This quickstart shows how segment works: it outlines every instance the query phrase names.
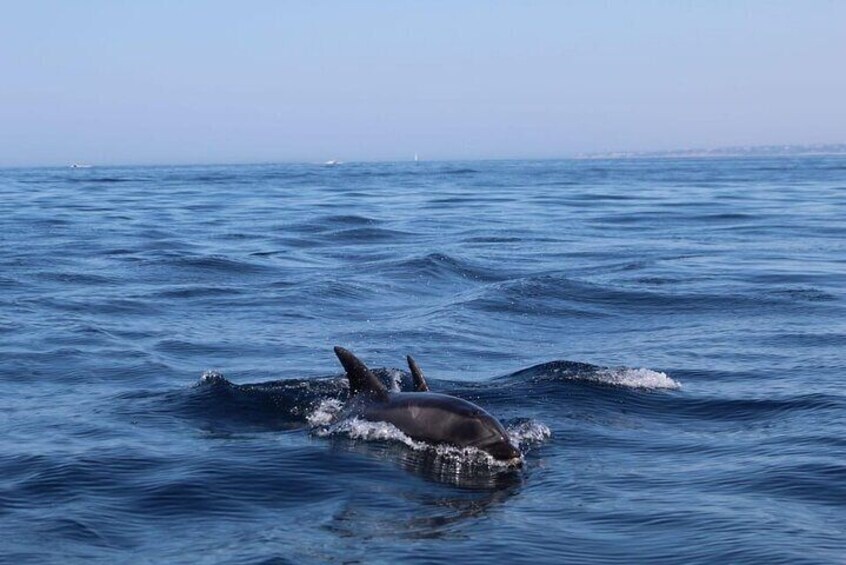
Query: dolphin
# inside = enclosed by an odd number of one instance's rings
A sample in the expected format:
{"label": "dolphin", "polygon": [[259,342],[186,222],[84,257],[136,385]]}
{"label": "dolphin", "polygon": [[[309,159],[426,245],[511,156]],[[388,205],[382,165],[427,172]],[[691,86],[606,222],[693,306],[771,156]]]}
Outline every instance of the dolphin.
{"label": "dolphin", "polygon": [[336,346],[334,350],[346,372],[351,397],[349,405],[352,413],[368,421],[383,421],[392,424],[412,439],[435,444],[446,444],[458,447],[473,447],[485,452],[497,460],[515,464],[522,464],[522,453],[511,441],[501,423],[480,407],[468,401],[452,396],[430,392],[422,372],[411,356],[407,358],[413,381],[415,392],[389,392],[364,363],[346,349]]}

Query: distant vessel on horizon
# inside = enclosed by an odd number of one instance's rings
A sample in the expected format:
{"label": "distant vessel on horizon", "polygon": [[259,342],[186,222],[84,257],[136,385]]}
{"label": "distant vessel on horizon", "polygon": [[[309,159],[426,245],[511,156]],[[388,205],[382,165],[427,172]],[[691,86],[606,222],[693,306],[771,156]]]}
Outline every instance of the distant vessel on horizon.
{"label": "distant vessel on horizon", "polygon": [[342,164],[343,162],[339,160],[332,159],[325,162],[324,165],[329,166],[336,166]]}
{"label": "distant vessel on horizon", "polygon": [[414,155],[414,161],[415,163],[419,161],[418,156],[418,155],[416,152]]}
{"label": "distant vessel on horizon", "polygon": [[89,164],[77,163],[72,163],[69,168],[75,168],[73,169],[80,168],[90,168],[93,166]]}

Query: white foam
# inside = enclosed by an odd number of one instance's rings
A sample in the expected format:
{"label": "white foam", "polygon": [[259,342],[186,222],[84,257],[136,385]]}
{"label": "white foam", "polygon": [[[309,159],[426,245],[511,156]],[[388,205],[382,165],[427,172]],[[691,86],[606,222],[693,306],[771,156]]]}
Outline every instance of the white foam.
{"label": "white foam", "polygon": [[217,370],[212,369],[204,371],[200,379],[200,383],[213,384],[213,383],[228,382],[225,378],[223,374]]}
{"label": "white foam", "polygon": [[540,443],[551,437],[552,433],[549,427],[539,422],[532,420],[524,421],[512,426],[509,426],[506,430],[511,440],[519,445],[530,443]]}
{"label": "white foam", "polygon": [[417,443],[393,425],[386,422],[374,422],[355,417],[343,420],[334,425],[326,429],[325,435],[335,435],[337,434],[346,435],[352,439],[373,440],[393,440],[402,442],[411,447],[418,447]]}
{"label": "white foam", "polygon": [[505,462],[497,460],[487,453],[474,447],[467,447],[461,448],[443,444],[432,444],[414,440],[390,423],[384,422],[372,422],[355,417],[339,421],[335,424],[316,429],[314,433],[322,437],[333,435],[344,435],[352,439],[358,439],[368,441],[393,441],[401,443],[416,451],[427,451],[456,463],[463,463],[477,465],[481,464],[493,467],[510,467],[518,461]]}
{"label": "white foam", "polygon": [[551,372],[556,375],[564,373],[561,377],[568,380],[586,381],[630,388],[649,389],[681,389],[681,383],[672,379],[665,373],[643,368],[614,367],[616,368],[598,368],[591,372],[579,372],[574,374],[556,368]]}
{"label": "white foam", "polygon": [[403,376],[404,376],[403,372],[396,369],[388,369],[388,376],[391,382],[391,392],[402,392],[402,388],[401,388]]}
{"label": "white foam", "polygon": [[339,399],[333,398],[327,398],[318,403],[313,412],[306,417],[309,424],[313,427],[326,426],[332,423],[343,409],[343,404]]}
{"label": "white foam", "polygon": [[582,379],[631,388],[648,389],[669,389],[676,390],[681,388],[681,384],[671,378],[665,373],[644,368],[634,368],[619,367],[601,369],[591,376],[582,377]]}

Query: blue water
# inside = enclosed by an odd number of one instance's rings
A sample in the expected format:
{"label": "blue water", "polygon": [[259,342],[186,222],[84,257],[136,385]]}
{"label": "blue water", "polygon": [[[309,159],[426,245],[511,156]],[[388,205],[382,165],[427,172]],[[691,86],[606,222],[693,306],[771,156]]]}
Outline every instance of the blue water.
{"label": "blue water", "polygon": [[[0,555],[5,562],[293,563],[498,562],[843,562],[846,543],[846,158],[500,162],[55,169],[0,170]],[[435,390],[471,399],[501,419],[525,452],[523,468],[502,468],[337,418],[347,391],[332,345],[355,351],[395,389],[407,386],[403,356],[414,354]]]}

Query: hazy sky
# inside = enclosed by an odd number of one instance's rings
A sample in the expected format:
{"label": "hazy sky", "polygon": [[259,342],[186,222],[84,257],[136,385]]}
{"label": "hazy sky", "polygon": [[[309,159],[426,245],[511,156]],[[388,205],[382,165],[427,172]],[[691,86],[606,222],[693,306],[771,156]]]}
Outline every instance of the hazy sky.
{"label": "hazy sky", "polygon": [[335,1],[69,1],[3,1],[0,19],[0,165],[91,163],[176,163],[410,159],[416,151],[424,159],[568,156],[580,152],[788,143],[846,142],[846,2],[842,1],[523,1]]}

